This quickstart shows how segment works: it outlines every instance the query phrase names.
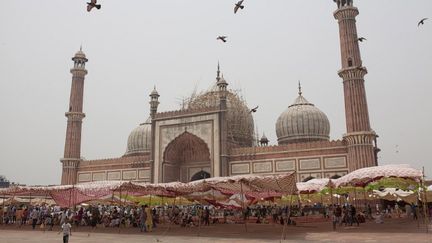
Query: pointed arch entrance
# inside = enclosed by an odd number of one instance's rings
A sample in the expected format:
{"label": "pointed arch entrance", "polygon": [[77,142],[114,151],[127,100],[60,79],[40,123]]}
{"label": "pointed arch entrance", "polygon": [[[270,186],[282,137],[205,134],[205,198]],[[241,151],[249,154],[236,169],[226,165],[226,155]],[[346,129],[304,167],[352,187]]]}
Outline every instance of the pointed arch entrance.
{"label": "pointed arch entrance", "polygon": [[191,181],[192,177],[198,172],[202,171],[211,176],[211,165],[210,152],[208,146],[202,139],[195,135],[186,131],[180,135],[168,144],[163,154],[162,171],[162,182],[170,182],[177,181],[186,182]]}
{"label": "pointed arch entrance", "polygon": [[193,181],[209,178],[211,177],[210,173],[209,173],[205,171],[202,170],[196,173],[191,177],[191,181]]}

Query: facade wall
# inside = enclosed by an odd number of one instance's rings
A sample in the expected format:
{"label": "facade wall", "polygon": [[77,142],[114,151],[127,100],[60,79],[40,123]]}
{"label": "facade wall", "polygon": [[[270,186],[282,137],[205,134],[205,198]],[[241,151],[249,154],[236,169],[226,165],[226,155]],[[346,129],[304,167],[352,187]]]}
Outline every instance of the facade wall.
{"label": "facade wall", "polygon": [[[164,163],[164,154],[166,149],[172,141],[186,132],[190,133],[203,140],[206,144],[209,150],[210,156],[210,165],[198,166],[203,168],[205,171],[210,173],[212,177],[220,175],[220,148],[219,143],[220,139],[219,134],[219,122],[218,112],[206,112],[192,115],[188,114],[164,118],[155,118],[155,138],[154,145],[155,149],[153,173],[154,178],[154,182],[162,182],[171,178],[175,178],[177,175],[164,175],[164,166],[171,166],[167,163]],[[191,177],[193,170],[198,168],[191,164],[181,176],[182,177]]]}
{"label": "facade wall", "polygon": [[329,156],[322,156],[318,155],[313,157],[288,157],[276,159],[252,160],[229,162],[230,171],[230,175],[253,174],[275,174],[289,172],[297,172],[297,181],[302,181],[310,176],[316,178],[328,178],[337,175],[342,176],[348,173],[347,154],[336,154]]}
{"label": "facade wall", "polygon": [[78,172],[78,177],[77,179],[78,183],[82,183],[94,181],[101,181],[106,180],[110,181],[115,180],[134,181],[145,182],[150,182],[151,174],[150,166],[146,168],[142,168],[136,169],[133,168],[129,169],[111,169],[107,168],[104,170],[88,171]]}
{"label": "facade wall", "polygon": [[78,169],[77,178],[77,182],[81,183],[93,181],[110,180],[122,180],[131,181],[150,182],[151,178],[151,172],[149,158],[147,154],[142,156],[129,156],[117,158],[98,160],[86,160],[81,162]]}
{"label": "facade wall", "polygon": [[341,141],[323,141],[321,142],[294,144],[283,146],[260,147],[250,148],[243,148],[234,150],[230,158],[229,167],[229,171],[230,175],[250,174],[275,174],[289,172],[297,172],[297,181],[302,181],[308,177],[321,178],[328,178],[336,175],[343,176],[349,172],[349,168],[347,156],[347,146]]}

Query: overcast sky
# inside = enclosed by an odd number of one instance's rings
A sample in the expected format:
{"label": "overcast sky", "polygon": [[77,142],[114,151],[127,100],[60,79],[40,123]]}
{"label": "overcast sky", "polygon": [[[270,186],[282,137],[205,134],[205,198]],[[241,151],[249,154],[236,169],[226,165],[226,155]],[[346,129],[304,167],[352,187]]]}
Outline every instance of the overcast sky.
{"label": "overcast sky", "polygon": [[[61,176],[61,165],[59,160],[63,155],[66,124],[65,113],[68,107],[71,82],[71,58],[81,45],[89,60],[87,65],[88,73],[85,82],[84,110],[86,117],[83,123],[82,156],[88,159],[119,157],[125,153],[128,134],[149,116],[148,95],[155,84],[161,96],[159,111],[179,109],[181,99],[189,95],[194,89],[205,90],[214,84],[218,59],[230,88],[239,90],[250,106],[260,105],[259,111],[254,116],[260,133],[265,132],[272,144],[276,144],[275,125],[277,118],[297,96],[297,81],[301,80],[305,97],[328,115],[331,125],[331,139],[341,139],[346,130],[344,110],[342,81],[336,73],[340,68],[340,58],[338,25],[332,14],[336,7],[332,0],[245,0],[246,8],[234,16],[233,9],[234,0],[120,0],[99,0],[102,6],[101,10],[86,11],[86,0],[0,1],[0,172],[11,181],[28,184],[59,184]],[[432,172],[431,152],[432,86],[432,18],[419,29],[416,24],[422,17],[432,17],[432,0],[363,0],[354,2],[361,12],[357,19],[359,35],[369,39],[361,45],[362,59],[369,72],[365,79],[372,128],[379,134],[379,164],[406,163],[420,169],[424,166],[430,179]],[[217,35],[228,35],[228,43],[216,42]]]}

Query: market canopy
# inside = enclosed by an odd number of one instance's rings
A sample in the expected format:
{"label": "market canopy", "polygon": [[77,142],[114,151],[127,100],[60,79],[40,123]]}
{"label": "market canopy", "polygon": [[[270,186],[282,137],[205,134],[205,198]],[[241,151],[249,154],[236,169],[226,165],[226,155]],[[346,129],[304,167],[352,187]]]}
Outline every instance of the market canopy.
{"label": "market canopy", "polygon": [[368,183],[384,178],[396,177],[398,178],[411,179],[417,182],[421,180],[422,172],[419,170],[409,167],[409,165],[385,165],[379,166],[370,167],[359,169],[348,174],[338,179],[334,180],[336,187],[347,186],[356,186],[365,187]]}
{"label": "market canopy", "polygon": [[134,195],[178,196],[183,196],[197,192],[206,192],[212,190],[216,190],[224,194],[231,195],[241,193],[249,197],[261,198],[267,196],[281,196],[285,194],[293,194],[297,192],[295,174],[295,172],[276,175],[244,175],[228,177],[217,177],[186,183],[177,182],[153,184],[124,181],[102,181],[85,183],[74,185],[50,186],[37,186],[33,187],[29,186],[16,186],[9,188],[0,190],[0,194],[16,196],[30,194],[49,194],[56,202],[59,206],[72,206],[80,203],[98,199],[111,195],[115,192]]}
{"label": "market canopy", "polygon": [[320,192],[327,187],[334,187],[334,180],[326,178],[323,178],[319,179],[312,179],[308,181],[304,182],[299,182],[298,181],[297,186],[299,193],[304,194],[309,194],[313,193]]}

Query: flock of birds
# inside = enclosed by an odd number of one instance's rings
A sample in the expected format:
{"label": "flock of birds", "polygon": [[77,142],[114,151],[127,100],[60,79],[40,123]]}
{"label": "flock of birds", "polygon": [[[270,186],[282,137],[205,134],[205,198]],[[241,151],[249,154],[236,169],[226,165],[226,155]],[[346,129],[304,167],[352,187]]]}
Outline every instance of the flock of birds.
{"label": "flock of birds", "polygon": [[[101,9],[101,4],[99,4],[98,5],[97,0],[92,0],[89,2],[87,2],[87,11],[89,12],[94,8],[99,9],[97,10]],[[244,9],[245,6],[243,4],[244,0],[239,0],[234,6],[234,14],[236,14],[240,9]],[[222,36],[218,36],[216,39],[221,41],[225,43],[226,41],[227,43],[227,36],[221,35]],[[254,113],[258,111],[259,106],[257,106],[249,110],[249,113]],[[364,37],[363,39],[365,40]]]}
{"label": "flock of birds", "polygon": [[[94,8],[99,9],[97,10],[101,9],[101,4],[97,4],[97,0],[92,0],[89,2],[87,2],[87,11],[89,12]],[[244,0],[241,0],[236,3],[235,2],[234,9],[234,14],[236,14],[239,10],[240,9],[244,9],[245,6],[243,4]],[[219,36],[216,39],[221,41],[225,43],[226,42],[228,37],[223,35]]]}
{"label": "flock of birds", "polygon": [[[92,0],[89,2],[87,2],[87,11],[89,12],[94,8],[99,9],[97,10],[101,9],[101,4],[97,4],[97,0]],[[243,5],[244,0],[241,0],[234,4],[234,14],[236,14],[241,8],[241,10],[245,8],[244,3]],[[228,36],[222,35],[219,36],[215,39],[224,43],[228,42],[227,41]],[[424,25],[426,20],[428,20],[428,18],[424,18],[420,20],[417,25],[419,27],[422,25]],[[358,40],[360,42],[366,41],[367,39],[363,37],[359,37]]]}
{"label": "flock of birds", "polygon": [[[101,4],[99,4],[98,5],[97,0],[92,0],[89,2],[87,2],[87,11],[89,12],[94,8],[99,9],[97,10],[101,9]],[[234,14],[236,14],[239,10],[243,10],[245,8],[244,3],[243,5],[244,0],[239,0],[234,6]],[[228,36],[222,35],[221,35],[217,37],[216,40],[226,43],[227,41]],[[428,20],[428,18],[423,18],[418,22],[417,26],[419,27],[422,25],[424,25],[426,20]],[[364,37],[359,37],[357,40],[360,42],[361,42],[368,40]],[[249,113],[253,113],[257,112],[258,106],[256,107],[251,109]]]}

